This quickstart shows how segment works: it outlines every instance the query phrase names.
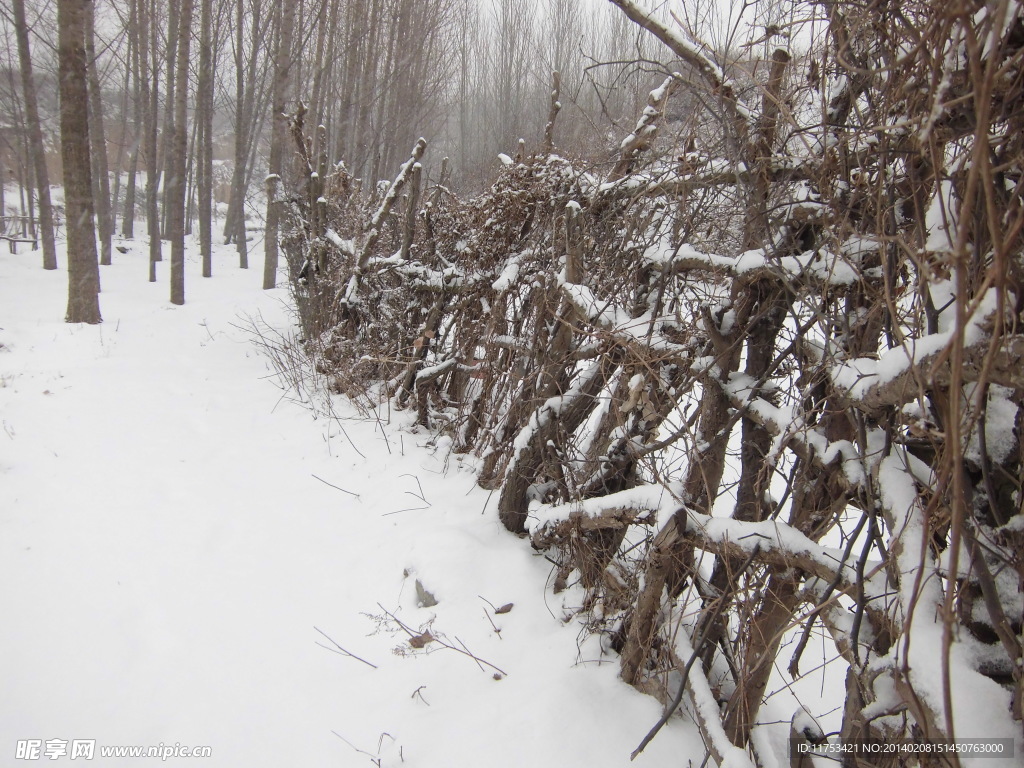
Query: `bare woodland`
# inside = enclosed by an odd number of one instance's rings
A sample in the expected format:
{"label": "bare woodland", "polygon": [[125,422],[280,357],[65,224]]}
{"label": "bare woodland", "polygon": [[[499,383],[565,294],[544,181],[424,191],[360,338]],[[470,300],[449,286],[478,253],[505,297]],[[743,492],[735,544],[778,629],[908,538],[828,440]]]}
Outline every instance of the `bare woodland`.
{"label": "bare woodland", "polygon": [[[222,231],[248,266],[247,207],[266,193],[266,288],[275,285],[278,243],[300,318],[303,347],[327,386],[364,404],[413,410],[420,427],[450,439],[453,452],[476,456],[502,525],[553,562],[552,590],[581,587],[581,617],[618,659],[623,680],[665,703],[665,720],[685,703],[717,765],[762,764],[777,749],[756,728],[773,674],[795,680],[820,663],[821,637],[847,667],[841,738],[878,740],[977,737],[976,722],[1021,733],[1024,596],[1024,497],[1021,486],[1024,374],[1024,8],[1016,1],[883,0],[749,3],[743,23],[723,24],[716,6],[698,3],[658,10],[638,0],[611,0],[594,15],[572,2],[497,0],[486,12],[468,0],[330,0],[296,3],[202,1],[195,21],[190,2],[133,1],[120,135],[135,132],[117,162],[129,167],[130,204],[110,194],[128,232],[144,199],[153,262],[160,258],[161,231],[179,244],[194,215],[208,245],[215,176],[228,188]],[[190,28],[216,77],[189,90]],[[219,121],[234,126],[228,161],[213,163]],[[814,742],[824,736],[798,711],[790,734]]]}

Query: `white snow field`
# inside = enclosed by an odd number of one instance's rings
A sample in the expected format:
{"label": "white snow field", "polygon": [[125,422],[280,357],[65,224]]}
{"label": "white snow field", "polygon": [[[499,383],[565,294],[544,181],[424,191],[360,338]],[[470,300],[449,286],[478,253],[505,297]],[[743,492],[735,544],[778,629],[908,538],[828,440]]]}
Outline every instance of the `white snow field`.
{"label": "white snow field", "polygon": [[[38,252],[0,256],[0,766],[87,762],[103,766],[207,765],[227,768],[359,766],[518,768],[622,766],[660,714],[660,705],[617,679],[617,664],[571,613],[582,597],[572,590],[556,596],[545,586],[552,566],[499,526],[494,499],[475,485],[473,471],[394,419],[385,431],[336,398],[340,420],[315,415],[279,389],[264,357],[245,332],[246,317],[260,315],[273,327],[288,328],[287,290],[260,291],[261,259],[242,272],[230,247],[216,249],[213,279],[201,279],[197,253],[189,248],[185,307],[169,305],[165,261],[157,284],[147,283],[146,244],[135,240],[102,271],[101,326],[66,325],[66,269],[44,273]],[[640,766],[699,765],[705,753],[694,726],[676,719],[634,763]],[[431,641],[418,651],[385,610],[417,633],[424,629],[481,660]],[[114,747],[157,747],[162,757],[103,756]],[[416,580],[439,601],[419,608]],[[210,757],[184,758],[185,748],[210,747]]]}

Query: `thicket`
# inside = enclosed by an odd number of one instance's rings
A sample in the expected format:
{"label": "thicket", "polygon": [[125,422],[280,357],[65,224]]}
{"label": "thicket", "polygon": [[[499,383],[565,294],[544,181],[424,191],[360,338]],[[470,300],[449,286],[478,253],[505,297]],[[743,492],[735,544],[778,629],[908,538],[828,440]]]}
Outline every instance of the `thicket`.
{"label": "thicket", "polygon": [[[779,669],[799,679],[810,634],[823,633],[848,666],[842,738],[941,738],[1021,735],[1024,514],[1021,493],[1024,287],[1022,159],[1024,136],[1024,24],[1019,3],[823,2],[813,8],[812,43],[805,51],[768,29],[764,47],[723,69],[686,30],[664,25],[629,0],[611,1],[666,46],[676,60],[614,160],[603,166],[556,154],[557,82],[543,142],[508,158],[490,191],[466,201],[423,177],[421,139],[393,181],[368,186],[315,154],[302,112],[291,119],[300,179],[280,202],[287,229],[283,241],[307,347],[336,390],[414,410],[420,424],[451,436],[455,450],[481,457],[480,484],[497,492],[500,522],[558,562],[553,588],[582,584],[588,622],[620,656],[622,678],[666,702],[666,719],[686,695],[713,760],[738,766],[775,748],[755,728],[770,677]],[[818,740],[812,719],[796,715],[793,736]],[[681,98],[694,108],[669,120],[666,105]]]}

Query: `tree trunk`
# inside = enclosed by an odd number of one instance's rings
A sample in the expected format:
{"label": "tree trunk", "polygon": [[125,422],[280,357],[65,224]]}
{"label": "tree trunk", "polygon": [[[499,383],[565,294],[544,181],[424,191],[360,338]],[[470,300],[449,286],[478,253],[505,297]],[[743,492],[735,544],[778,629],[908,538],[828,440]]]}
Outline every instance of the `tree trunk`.
{"label": "tree trunk", "polygon": [[[30,55],[28,28],[26,21],[24,0],[13,0],[13,8],[25,105],[26,120],[28,129],[28,138],[35,167],[35,177],[38,190],[39,202],[40,235],[42,243],[44,269],[57,269],[57,264],[54,235],[53,216],[45,149],[39,115],[37,95],[35,88]],[[0,216],[2,216],[2,199],[0,199]]]}
{"label": "tree trunk", "polygon": [[[310,101],[310,111],[314,120],[314,143],[313,152],[314,156],[319,156],[321,149],[321,139],[319,131],[315,130],[323,123],[325,111],[325,96],[324,79],[331,67],[329,59],[325,59],[326,38],[329,30],[335,30],[337,1],[333,0],[329,3],[325,0],[321,5],[317,21],[318,32],[316,41],[313,72],[313,80]],[[330,5],[330,13],[328,17],[328,5]],[[328,18],[331,20],[328,27]]]}
{"label": "tree trunk", "polygon": [[275,72],[272,108],[273,131],[271,141],[267,190],[268,195],[265,242],[265,255],[263,289],[275,288],[279,257],[278,246],[279,206],[275,198],[284,170],[284,150],[287,140],[287,118],[285,112],[289,88],[289,78],[292,59],[292,41],[294,24],[295,0],[285,0],[280,8],[280,21],[274,68]]}
{"label": "tree trunk", "polygon": [[198,106],[196,119],[200,129],[200,139],[198,151],[198,215],[203,277],[212,277],[212,199],[213,109],[212,0],[201,0],[200,20],[201,29],[198,90]]}
{"label": "tree trunk", "polygon": [[143,124],[142,113],[145,106],[142,102],[139,69],[140,65],[139,12],[137,0],[133,0],[130,15],[130,32],[132,55],[130,61],[132,72],[133,106],[133,137],[129,159],[129,168],[122,219],[122,238],[134,238],[134,226],[139,153],[144,131],[139,128]]}
{"label": "tree trunk", "polygon": [[87,65],[90,133],[92,151],[94,198],[101,247],[100,256],[100,264],[111,265],[113,224],[111,216],[111,199],[107,150],[103,111],[101,86],[98,74],[95,48],[94,19],[94,1],[90,0],[84,4],[86,10],[85,25],[85,32]]}
{"label": "tree trunk", "polygon": [[194,222],[196,218],[198,205],[197,200],[199,149],[202,138],[199,122],[198,107],[199,97],[198,90],[194,95],[197,113],[192,121],[191,134],[187,142],[186,153],[186,171],[185,175],[186,183],[185,208],[185,235],[192,235],[194,230]]}
{"label": "tree trunk", "polygon": [[[128,105],[129,95],[132,91],[132,64],[137,43],[134,38],[135,21],[132,17],[134,13],[134,7],[129,12],[129,17],[130,30],[128,34],[125,73],[119,107],[119,125],[118,148],[114,165],[113,184],[111,198],[111,228],[112,234],[116,232],[117,226],[116,218],[120,194],[122,171],[124,164],[125,145],[128,133]],[[138,132],[133,129],[133,134]]]}
{"label": "tree trunk", "polygon": [[180,305],[185,302],[184,279],[186,160],[188,139],[187,110],[189,55],[193,0],[181,0],[176,54],[177,72],[173,107],[171,153],[165,197],[165,208],[168,213],[168,226],[171,243],[170,299],[173,304]]}
{"label": "tree trunk", "polygon": [[[245,194],[247,186],[247,160],[249,155],[251,111],[254,107],[255,84],[252,77],[246,77],[244,51],[245,8],[243,0],[237,0],[235,26],[235,59],[236,81],[235,108],[235,152],[231,191],[225,226],[225,235],[227,244],[234,239],[239,256],[239,268],[248,269],[248,249],[245,227]],[[257,55],[256,45],[257,33],[260,17],[260,8],[258,4],[253,8],[252,21],[253,46],[250,52],[250,75]],[[246,90],[247,79],[250,86]]]}
{"label": "tree trunk", "polygon": [[[172,103],[175,97],[176,54],[178,49],[177,38],[180,31],[180,21],[182,0],[168,0],[168,35],[164,53],[166,72],[165,98],[166,102],[160,145],[159,163],[164,179],[164,196],[162,202],[160,217],[160,228],[161,236],[170,239],[169,224],[169,181],[173,174],[172,166],[173,162],[174,110]],[[156,38],[154,37],[153,51],[155,59],[157,53]],[[156,20],[155,12],[151,20]],[[156,31],[154,22],[154,35]],[[154,78],[156,69],[154,65]]]}
{"label": "tree trunk", "polygon": [[155,76],[151,86],[150,73],[150,47],[155,61],[155,40],[152,19],[152,0],[138,0],[140,14],[140,75],[143,105],[147,180],[146,189],[147,232],[149,239],[149,282],[156,282],[156,263],[162,260],[157,197],[159,185],[157,126],[158,108],[158,90]]}
{"label": "tree trunk", "polygon": [[101,319],[98,296],[100,287],[93,214],[88,113],[87,73],[85,43],[86,5],[92,0],[58,0],[58,41],[61,147],[64,176],[69,275],[69,289],[66,321],[70,323],[100,323]]}

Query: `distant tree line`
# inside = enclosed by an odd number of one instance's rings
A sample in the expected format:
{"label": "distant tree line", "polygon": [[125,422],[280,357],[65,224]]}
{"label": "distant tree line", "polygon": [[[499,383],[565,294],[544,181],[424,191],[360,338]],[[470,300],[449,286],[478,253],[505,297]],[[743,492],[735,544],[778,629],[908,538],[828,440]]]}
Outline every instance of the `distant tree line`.
{"label": "distant tree line", "polygon": [[552,70],[561,72],[559,140],[564,152],[610,157],[618,124],[631,118],[654,81],[660,52],[601,3],[591,6],[570,0],[294,0],[273,3],[268,0],[15,0],[0,15],[6,56],[0,60],[0,105],[7,118],[0,132],[0,159],[21,185],[24,212],[42,240],[46,268],[56,268],[50,186],[62,181],[59,121],[60,50],[52,37],[65,9],[84,51],[86,96],[81,112],[89,133],[89,185],[100,264],[111,263],[114,236],[135,237],[137,220],[144,219],[150,259],[149,280],[155,280],[165,241],[170,243],[172,302],[184,301],[182,259],[184,234],[199,234],[204,276],[212,273],[211,249],[214,236],[236,245],[240,267],[249,267],[249,250],[263,219],[268,227],[265,285],[276,284],[276,215],[265,196],[277,194],[273,180],[289,174],[295,157],[281,117],[303,105],[309,122],[326,130],[313,133],[314,153],[325,151],[329,168],[340,162],[368,185],[387,175],[418,135],[429,138],[428,175],[438,179],[445,158],[446,185],[456,190],[480,190],[497,166],[497,153],[516,154],[519,140],[537,138],[547,115]]}

